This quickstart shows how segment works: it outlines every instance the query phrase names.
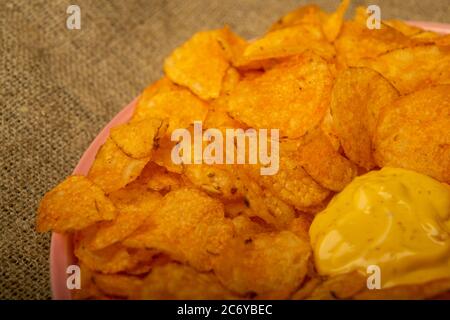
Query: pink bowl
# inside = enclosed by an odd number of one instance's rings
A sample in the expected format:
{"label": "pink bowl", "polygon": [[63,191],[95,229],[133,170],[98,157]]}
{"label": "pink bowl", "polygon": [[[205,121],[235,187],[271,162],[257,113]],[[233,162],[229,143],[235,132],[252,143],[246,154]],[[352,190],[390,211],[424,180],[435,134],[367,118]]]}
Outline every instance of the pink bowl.
{"label": "pink bowl", "polygon": [[[50,262],[51,284],[53,299],[64,300],[71,299],[71,294],[66,285],[67,274],[66,270],[68,266],[75,263],[75,258],[73,255],[72,245],[69,237],[61,234],[53,233],[52,235],[50,253]],[[137,99],[137,98],[115,116],[99,134],[90,145],[81,158],[73,173],[79,175],[87,175],[88,172],[95,158],[96,153],[100,147],[106,140],[112,127],[125,123],[131,118]],[[450,25],[446,24],[417,21],[409,21],[408,24],[419,27],[423,29],[445,34],[450,34]]]}

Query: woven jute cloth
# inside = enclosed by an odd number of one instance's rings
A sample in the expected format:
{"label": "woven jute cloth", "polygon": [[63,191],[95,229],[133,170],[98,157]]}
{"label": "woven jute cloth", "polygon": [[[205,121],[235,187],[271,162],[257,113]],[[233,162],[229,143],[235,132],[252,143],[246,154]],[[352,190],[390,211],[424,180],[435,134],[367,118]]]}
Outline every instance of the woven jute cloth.
{"label": "woven jute cloth", "polygon": [[[0,234],[0,299],[47,299],[51,297],[49,278],[49,256],[50,234],[35,233],[35,213],[39,200],[45,192],[69,175],[94,137],[109,120],[149,84],[161,76],[163,58],[195,32],[201,30],[217,28],[227,24],[236,32],[247,38],[254,38],[263,32],[282,14],[307,2],[291,0],[165,0],[72,0],[26,0],[20,1],[0,0],[0,7],[0,135],[0,177],[1,199]],[[383,18],[396,18],[448,22],[450,15],[448,0],[353,1],[353,5],[380,4]],[[77,3],[81,10],[81,30],[68,30],[66,26],[67,6]],[[339,1],[315,1],[326,10],[334,9]]]}

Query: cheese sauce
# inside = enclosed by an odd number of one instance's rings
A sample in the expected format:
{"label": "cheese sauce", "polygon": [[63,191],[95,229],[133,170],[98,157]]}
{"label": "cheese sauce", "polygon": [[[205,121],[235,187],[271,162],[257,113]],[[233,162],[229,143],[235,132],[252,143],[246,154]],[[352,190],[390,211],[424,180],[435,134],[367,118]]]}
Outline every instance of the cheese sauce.
{"label": "cheese sauce", "polygon": [[377,171],[373,171],[357,178],[331,200],[327,208],[316,216],[310,228],[310,235],[314,253],[316,268],[321,275],[331,275],[345,273],[357,270],[365,273],[368,265],[378,265],[381,271],[381,283],[383,288],[406,284],[415,284],[450,277],[450,187],[427,176],[409,170],[387,167]]}

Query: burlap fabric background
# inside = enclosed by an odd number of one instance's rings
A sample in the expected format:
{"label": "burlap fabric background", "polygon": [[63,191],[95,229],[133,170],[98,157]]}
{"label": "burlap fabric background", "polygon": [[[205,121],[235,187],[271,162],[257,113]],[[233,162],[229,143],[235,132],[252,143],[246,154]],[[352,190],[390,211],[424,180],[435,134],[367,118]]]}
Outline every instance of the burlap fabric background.
{"label": "burlap fabric background", "polygon": [[[41,196],[70,173],[85,149],[104,125],[148,84],[160,77],[163,58],[197,30],[216,28],[228,23],[237,33],[249,38],[259,35],[281,15],[306,1],[284,0],[192,0],[188,1],[138,0],[73,0],[26,0],[20,1],[0,0],[0,76],[1,118],[0,171],[1,205],[0,228],[0,299],[44,299],[51,298],[48,263],[50,234],[37,234],[34,228],[36,207]],[[407,19],[449,22],[450,12],[448,0],[354,1],[354,5],[379,3],[384,18],[397,17]],[[78,4],[81,8],[81,30],[66,30],[66,9],[69,4]],[[337,5],[337,1],[315,1],[329,11]]]}

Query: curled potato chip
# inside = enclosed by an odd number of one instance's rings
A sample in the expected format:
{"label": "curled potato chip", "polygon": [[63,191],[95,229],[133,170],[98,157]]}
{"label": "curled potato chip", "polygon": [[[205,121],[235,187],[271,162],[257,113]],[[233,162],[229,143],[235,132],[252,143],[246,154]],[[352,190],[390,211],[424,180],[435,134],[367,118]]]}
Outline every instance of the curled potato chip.
{"label": "curled potato chip", "polygon": [[369,29],[365,24],[365,19],[364,23],[360,23],[352,21],[348,21],[344,22],[340,33],[335,42],[335,44],[339,59],[341,59],[343,64],[354,66],[361,58],[373,58],[379,55],[395,49],[404,48],[412,45],[413,41],[400,32],[386,25],[381,25],[381,29]]}
{"label": "curled potato chip", "polygon": [[407,168],[425,174],[444,182],[450,183],[450,85],[441,85],[424,89],[402,97],[390,108],[384,109],[377,125],[374,143],[374,155],[378,166],[389,166]]}
{"label": "curled potato chip", "polygon": [[421,89],[427,86],[439,84],[450,84],[450,48],[433,45],[423,45],[413,47],[395,50],[379,56],[373,59],[367,59],[359,61],[358,65],[374,69],[381,74],[393,84],[401,94],[407,94]]}
{"label": "curled potato chip", "polygon": [[333,191],[340,191],[349,183],[350,183],[357,173],[357,167],[349,160],[336,152],[326,135],[320,130],[314,130],[306,135],[303,142],[298,151],[299,159],[302,166],[311,177],[323,187]]}
{"label": "curled potato chip", "polygon": [[88,178],[103,189],[107,194],[120,189],[137,178],[149,160],[149,158],[135,159],[128,156],[121,150],[111,138],[108,138],[104,145],[100,149],[97,154],[93,164],[88,173]]}
{"label": "curled potato chip", "polygon": [[132,122],[137,122],[146,119],[153,118],[165,120],[164,124],[168,123],[167,133],[169,134],[174,130],[180,128],[187,128],[195,121],[203,121],[208,111],[208,105],[189,91],[188,89],[171,84],[167,84],[167,80],[163,80],[159,91],[150,86],[147,90],[152,91],[147,94],[144,92],[137,104],[132,120]]}
{"label": "curled potato chip", "polygon": [[90,244],[90,248],[94,250],[98,250],[120,241],[127,237],[143,224],[148,217],[157,209],[160,204],[162,197],[158,192],[147,190],[146,185],[137,185],[132,183],[126,187],[110,194],[109,197],[115,205],[119,212],[116,218],[112,221],[102,223],[98,226],[98,230]]}
{"label": "curled potato chip", "polygon": [[229,53],[219,40],[223,40],[223,30],[208,31],[196,33],[193,37],[180,47],[174,50],[170,56],[164,61],[164,69],[168,77],[174,82],[187,87],[193,92],[201,98],[206,100],[218,97],[221,91],[222,81],[226,71],[229,66]]}
{"label": "curled potato chip", "polygon": [[260,233],[245,237],[237,237],[231,240],[214,262],[214,271],[223,285],[233,291],[245,296],[256,297],[260,299],[280,299],[287,298],[301,283],[306,275],[308,262],[310,255],[310,249],[309,244],[288,231],[282,231],[277,233]]}
{"label": "curled potato chip", "polygon": [[126,123],[114,128],[110,132],[110,137],[123,152],[128,156],[137,159],[151,156],[155,142],[162,136],[165,134],[167,127],[162,120],[149,118],[141,121]]}
{"label": "curled potato chip", "polygon": [[331,103],[331,111],[335,129],[346,156],[355,163],[364,168],[369,169],[376,167],[372,154],[372,140],[374,133],[376,124],[381,108],[385,107],[390,107],[398,96],[398,93],[392,85],[378,73],[372,70],[365,68],[350,68],[339,75],[333,88]]}
{"label": "curled potato chip", "polygon": [[350,3],[350,0],[342,0],[339,6],[336,11],[330,14],[325,17],[322,25],[322,29],[324,34],[326,38],[329,42],[333,42],[337,37],[341,29],[344,20],[344,16]]}
{"label": "curled potato chip", "polygon": [[143,284],[143,280],[141,278],[133,276],[114,274],[115,275],[107,274],[96,273],[93,275],[93,279],[97,287],[101,292],[108,296],[119,298],[128,298],[132,299],[136,297],[141,290]]}
{"label": "curled potato chip", "polygon": [[217,279],[212,273],[201,273],[188,266],[172,263],[163,266],[155,267],[145,279],[139,297],[141,299],[160,299],[183,300],[193,300],[200,299],[204,300],[217,299],[231,299],[236,297],[222,286]]}
{"label": "curled potato chip", "polygon": [[146,186],[144,187],[151,190],[160,192],[164,194],[172,190],[175,190],[183,185],[181,175],[175,173],[169,172],[167,168],[161,166],[153,162],[149,162],[143,170],[136,183]]}
{"label": "curled potato chip", "polygon": [[37,230],[42,233],[51,230],[59,233],[70,232],[83,229],[97,222],[112,220],[116,217],[117,213],[116,209],[113,204],[105,195],[101,189],[84,176],[71,176],[46,194],[39,205],[37,223]]}
{"label": "curled potato chip", "polygon": [[281,136],[287,136],[293,138],[302,136],[310,129],[319,123],[323,117],[328,106],[331,92],[332,80],[327,64],[319,57],[313,54],[307,54],[300,57],[295,57],[274,67],[259,77],[241,81],[229,97],[228,110],[231,116],[255,128],[273,128],[280,129]]}
{"label": "curled potato chip", "polygon": [[243,53],[243,57],[248,61],[261,60],[275,58],[281,58],[301,54],[308,50],[310,50],[327,60],[331,59],[335,53],[334,47],[328,43],[322,32],[321,27],[311,24],[298,24],[293,26],[273,31],[256,40],[248,45]]}
{"label": "curled potato chip", "polygon": [[155,248],[168,253],[176,260],[187,262],[199,270],[207,271],[211,269],[211,260],[221,249],[233,232],[231,221],[225,220],[223,205],[218,201],[209,197],[204,193],[192,188],[181,188],[170,192],[164,198],[161,207],[152,214],[145,224],[123,242],[126,246],[138,248]]}

